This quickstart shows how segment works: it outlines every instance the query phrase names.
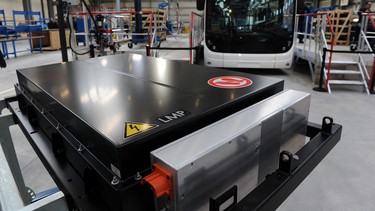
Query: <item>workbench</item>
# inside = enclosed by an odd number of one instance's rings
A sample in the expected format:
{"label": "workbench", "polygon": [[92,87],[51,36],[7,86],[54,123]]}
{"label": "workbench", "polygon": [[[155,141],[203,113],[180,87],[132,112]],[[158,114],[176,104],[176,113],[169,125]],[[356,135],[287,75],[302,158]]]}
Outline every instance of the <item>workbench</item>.
{"label": "workbench", "polygon": [[[36,50],[42,53],[41,43],[41,39],[45,37],[43,36],[25,36],[23,37],[16,37],[0,38],[0,42],[2,47],[2,49],[4,56],[7,59],[9,59],[9,54],[13,54],[16,59],[17,57],[17,53],[28,51],[29,51],[32,53]],[[25,41],[23,40],[28,40],[30,43],[30,49],[22,50],[16,50],[16,42],[21,41]],[[13,51],[10,52],[8,49],[8,45],[6,44],[9,42],[13,43],[12,44]],[[32,47],[31,42],[35,43],[34,42],[35,39],[39,44],[39,46]]]}

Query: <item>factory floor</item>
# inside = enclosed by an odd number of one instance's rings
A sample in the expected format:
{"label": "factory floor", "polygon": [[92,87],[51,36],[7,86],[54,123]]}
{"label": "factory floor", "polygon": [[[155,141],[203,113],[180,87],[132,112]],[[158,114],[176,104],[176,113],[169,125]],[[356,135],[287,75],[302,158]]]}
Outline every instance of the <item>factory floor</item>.
{"label": "factory floor", "polygon": [[[318,210],[329,211],[352,211],[356,210],[367,211],[375,211],[375,184],[374,180],[375,170],[375,95],[367,95],[358,87],[332,87],[332,94],[316,92],[311,89],[317,85],[312,84],[307,62],[299,61],[292,70],[241,70],[272,77],[285,79],[285,89],[293,89],[311,93],[312,98],[309,121],[321,124],[323,116],[331,116],[336,123],[343,125],[343,131],[341,140],[327,156],[277,210],[282,211],[314,211]],[[21,169],[27,186],[38,192],[54,187],[54,183],[18,127],[14,125],[11,130]],[[12,58],[6,61],[9,67],[0,70],[0,99],[15,94],[13,86],[17,82],[16,69],[61,62],[61,55],[59,51],[46,51],[41,54],[28,52],[20,54],[18,58]],[[23,47],[27,48],[27,42]],[[22,46],[19,42],[17,46]]]}

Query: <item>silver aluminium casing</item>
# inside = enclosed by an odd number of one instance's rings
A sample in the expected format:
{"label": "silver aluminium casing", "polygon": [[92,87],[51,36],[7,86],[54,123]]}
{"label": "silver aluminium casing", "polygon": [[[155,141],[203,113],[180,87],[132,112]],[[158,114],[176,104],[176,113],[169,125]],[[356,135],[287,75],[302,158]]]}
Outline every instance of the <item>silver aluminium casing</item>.
{"label": "silver aluminium casing", "polygon": [[284,150],[294,153],[304,146],[310,103],[310,94],[293,90],[286,90],[214,123],[151,152],[151,163],[157,163],[172,174],[173,186],[173,198],[167,204],[173,210],[209,210],[209,198],[216,198],[233,186],[237,186],[237,196],[238,202],[265,179],[266,175],[275,171],[278,167],[280,152]]}

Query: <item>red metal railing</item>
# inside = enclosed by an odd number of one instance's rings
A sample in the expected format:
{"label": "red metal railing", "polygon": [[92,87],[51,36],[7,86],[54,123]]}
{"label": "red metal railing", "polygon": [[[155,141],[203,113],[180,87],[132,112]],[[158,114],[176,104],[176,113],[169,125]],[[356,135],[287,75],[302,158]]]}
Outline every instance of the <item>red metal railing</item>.
{"label": "red metal railing", "polygon": [[[373,64],[372,68],[371,73],[368,84],[368,90],[371,91],[372,89],[372,87],[375,75],[375,58],[374,56]],[[373,29],[375,29],[375,22],[373,18],[371,17],[375,16],[375,14],[370,14],[369,17],[369,19],[372,25]]]}
{"label": "red metal railing", "polygon": [[[331,37],[330,52],[328,64],[327,69],[327,77],[325,83],[325,90],[328,90],[328,82],[329,80],[331,67],[333,50],[335,43],[335,34],[333,28],[333,27],[329,14],[326,12],[317,12],[319,13],[314,13],[298,14],[297,17],[304,16],[306,20],[306,18],[321,16],[322,17],[326,17],[326,23],[328,24],[330,32],[331,32]],[[305,26],[305,32],[302,32],[303,35],[306,36],[306,32],[308,27],[309,21],[306,21]],[[297,26],[301,24],[299,22]],[[325,36],[323,33],[321,36]],[[325,43],[328,48],[326,41]],[[325,60],[325,58],[321,58],[324,60]],[[321,27],[325,27],[324,25]],[[323,70],[325,69],[323,68],[322,68]]]}
{"label": "red metal railing", "polygon": [[[335,36],[332,23],[328,13],[318,13],[321,14],[325,14],[326,16],[327,22],[329,26],[329,28],[331,32],[331,38],[330,53],[329,60],[327,68],[327,76],[325,84],[325,89],[328,90],[328,84],[330,77],[330,73],[332,60],[332,56],[335,42]],[[325,59],[324,57],[323,59]]]}
{"label": "red metal railing", "polygon": [[[148,28],[148,40],[147,42],[149,47],[150,45],[152,48],[151,44],[151,40],[152,28],[154,18],[154,14],[151,10],[151,12],[150,15],[151,13],[150,22]],[[150,55],[150,48],[148,48],[147,56],[148,55]],[[153,40],[154,38],[154,37],[152,38]]]}

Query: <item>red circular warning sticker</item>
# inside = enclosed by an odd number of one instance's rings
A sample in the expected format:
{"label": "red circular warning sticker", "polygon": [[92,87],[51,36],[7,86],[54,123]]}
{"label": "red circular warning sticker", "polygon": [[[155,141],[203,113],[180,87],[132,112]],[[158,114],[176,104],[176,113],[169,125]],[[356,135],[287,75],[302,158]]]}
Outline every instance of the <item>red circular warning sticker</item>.
{"label": "red circular warning sticker", "polygon": [[249,79],[244,77],[236,76],[219,76],[221,77],[216,77],[209,80],[208,79],[208,84],[214,87],[221,88],[229,89],[242,88],[250,86],[253,82]]}

